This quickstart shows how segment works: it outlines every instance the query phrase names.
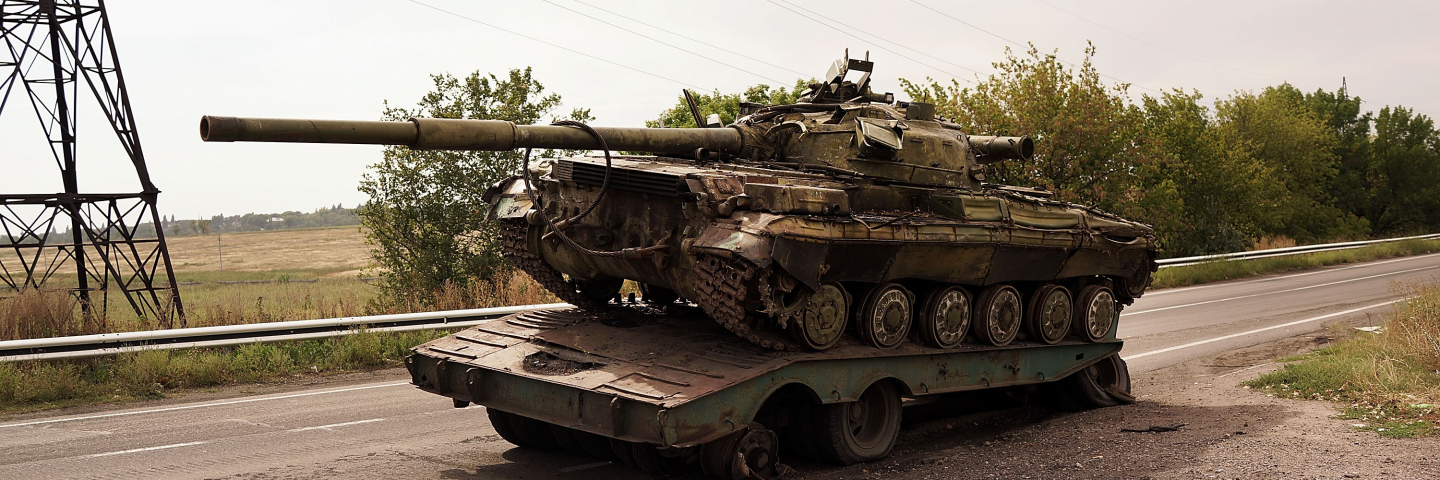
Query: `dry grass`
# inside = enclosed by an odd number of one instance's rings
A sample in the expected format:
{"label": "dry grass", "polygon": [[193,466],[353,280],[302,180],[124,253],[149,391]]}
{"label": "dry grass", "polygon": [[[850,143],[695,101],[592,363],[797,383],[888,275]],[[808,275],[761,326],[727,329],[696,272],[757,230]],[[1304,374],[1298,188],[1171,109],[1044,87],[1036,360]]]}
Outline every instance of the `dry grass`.
{"label": "dry grass", "polygon": [[1359,421],[1359,428],[1394,437],[1429,436],[1440,432],[1440,363],[1440,284],[1413,284],[1400,287],[1411,299],[1398,305],[1392,317],[1379,333],[1359,333],[1347,341],[1299,357],[1282,360],[1288,362],[1283,368],[1247,383],[1251,387],[1262,388],[1276,396],[1328,400],[1338,403],[1343,412],[1339,417]]}
{"label": "dry grass", "polygon": [[1297,242],[1293,239],[1284,235],[1279,235],[1275,236],[1261,238],[1255,241],[1251,249],[1253,251],[1292,247],[1296,246]]}
{"label": "dry grass", "polygon": [[[513,272],[498,281],[448,287],[431,294],[434,306],[414,304],[382,305],[374,302],[379,290],[357,277],[369,258],[363,235],[355,226],[306,230],[290,230],[172,238],[169,243],[189,327],[213,326],[393,313],[490,307],[554,302],[559,301],[523,273]],[[84,319],[70,294],[55,291],[41,292],[30,291],[0,300],[0,340],[147,330],[157,328],[156,321],[136,316],[122,298],[113,298],[104,314]],[[221,271],[216,241],[223,241],[225,263]],[[63,288],[63,279],[58,277],[50,288]]]}
{"label": "dry grass", "polygon": [[[167,243],[177,275],[186,273],[220,271],[234,272],[303,271],[329,271],[328,276],[337,277],[353,276],[369,262],[369,248],[359,227],[345,227],[222,234],[168,238]],[[223,253],[224,264],[219,263]]]}

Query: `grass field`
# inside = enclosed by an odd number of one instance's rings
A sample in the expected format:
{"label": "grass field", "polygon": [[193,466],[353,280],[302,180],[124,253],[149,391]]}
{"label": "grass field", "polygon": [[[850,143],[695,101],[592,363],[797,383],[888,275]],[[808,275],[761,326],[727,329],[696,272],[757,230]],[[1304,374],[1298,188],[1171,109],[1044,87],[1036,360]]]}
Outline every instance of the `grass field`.
{"label": "grass field", "polygon": [[1286,364],[1281,369],[1248,382],[1247,387],[1261,389],[1274,396],[1331,401],[1342,411],[1337,417],[1352,420],[1357,429],[1374,431],[1391,438],[1440,435],[1440,338],[1440,284],[1417,284],[1402,287],[1409,300],[1399,305],[1383,329],[1376,333],[1346,331],[1336,332],[1349,340],[1301,356],[1280,360]]}
{"label": "grass field", "polygon": [[[419,305],[375,307],[371,302],[379,290],[359,277],[369,258],[364,236],[355,226],[331,228],[180,237],[168,242],[189,327],[197,327],[419,311],[433,308]],[[30,292],[0,301],[0,340],[157,329],[155,320],[138,317],[121,298],[112,298],[103,318],[83,319],[68,293],[59,292]],[[443,310],[552,302],[556,300],[525,275],[517,273],[496,283],[479,283],[469,288],[435,292],[436,308]],[[219,262],[223,250],[224,263]]]}

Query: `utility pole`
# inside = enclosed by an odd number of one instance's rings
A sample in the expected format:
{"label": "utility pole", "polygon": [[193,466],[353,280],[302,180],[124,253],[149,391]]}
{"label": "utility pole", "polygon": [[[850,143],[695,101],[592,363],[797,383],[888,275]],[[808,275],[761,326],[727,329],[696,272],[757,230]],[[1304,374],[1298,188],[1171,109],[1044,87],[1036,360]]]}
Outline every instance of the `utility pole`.
{"label": "utility pole", "polygon": [[[110,292],[118,293],[138,315],[169,328],[177,318],[184,327],[185,317],[166,243],[162,219],[155,204],[160,190],[151,182],[103,0],[0,0],[0,35],[10,55],[0,54],[0,116],[11,113],[37,116],[60,174],[63,193],[0,193],[0,288],[14,291],[39,290],[68,264],[75,270],[74,294],[87,318],[105,318]],[[76,113],[82,98],[92,98],[79,92],[82,84],[95,100],[135,170],[142,191],[135,193],[84,193],[79,187]],[[18,159],[7,153],[0,169],[33,168],[41,159]],[[147,221],[154,229],[154,238],[145,237],[140,228]],[[14,96],[27,98],[34,111],[19,112],[23,103]],[[68,239],[54,233],[59,226],[69,226]]]}

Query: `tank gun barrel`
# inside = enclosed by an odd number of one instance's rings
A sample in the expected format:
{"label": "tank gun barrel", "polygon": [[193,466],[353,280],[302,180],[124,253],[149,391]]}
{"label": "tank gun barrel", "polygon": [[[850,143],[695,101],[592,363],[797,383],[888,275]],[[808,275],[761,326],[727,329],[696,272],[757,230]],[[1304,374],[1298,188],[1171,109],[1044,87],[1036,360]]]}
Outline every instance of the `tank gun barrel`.
{"label": "tank gun barrel", "polygon": [[[201,138],[208,142],[269,142],[401,145],[420,150],[450,150],[501,151],[520,148],[588,150],[601,148],[595,138],[581,129],[562,126],[517,125],[507,121],[454,119],[413,118],[408,121],[363,121],[251,118],[216,116],[203,116],[200,125]],[[714,152],[739,153],[743,145],[742,135],[735,128],[652,128],[596,127],[610,150],[689,154],[701,148]]]}
{"label": "tank gun barrel", "polygon": [[976,159],[978,163],[985,164],[1011,159],[1024,160],[1029,160],[1033,157],[1034,149],[1034,142],[1027,136],[1016,137],[1000,136],[986,136],[972,135],[968,137],[971,146],[977,154]]}

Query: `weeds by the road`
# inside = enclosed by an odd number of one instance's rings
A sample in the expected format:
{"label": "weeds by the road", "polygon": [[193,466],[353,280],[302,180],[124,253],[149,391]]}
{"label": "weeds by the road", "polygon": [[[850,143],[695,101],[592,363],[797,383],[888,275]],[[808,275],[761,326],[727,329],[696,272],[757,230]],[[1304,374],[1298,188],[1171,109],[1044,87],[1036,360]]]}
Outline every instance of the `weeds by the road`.
{"label": "weeds by the road", "polygon": [[[281,272],[241,272],[225,275],[215,272],[204,272],[205,283],[180,285],[190,327],[198,327],[397,313],[550,303],[559,301],[526,275],[516,271],[494,281],[479,281],[467,286],[448,286],[427,296],[431,304],[381,304],[374,301],[378,290],[357,278],[330,278],[322,271],[285,271]],[[29,291],[0,301],[0,341],[6,340],[134,331],[158,328],[154,321],[136,316],[128,305],[112,303],[106,315],[87,317],[81,314],[72,296],[65,292],[41,292]],[[218,283],[242,281],[271,280],[271,283]],[[187,276],[180,276],[184,282],[195,281]]]}
{"label": "weeds by the road", "polygon": [[1411,299],[1399,305],[1390,321],[1377,333],[1364,333],[1333,346],[1320,349],[1302,356],[1285,359],[1286,363],[1281,369],[1248,382],[1245,386],[1263,389],[1279,397],[1327,400],[1339,403],[1343,408],[1338,418],[1355,420],[1360,429],[1371,430],[1388,437],[1414,437],[1440,434],[1440,327],[1440,283],[1404,287]]}
{"label": "weeds by the road", "polygon": [[83,360],[14,362],[0,363],[0,415],[84,404],[119,403],[137,400],[162,398],[171,392],[241,383],[274,382],[293,376],[327,374],[400,366],[410,347],[452,333],[443,329],[404,332],[360,332],[336,338],[269,344],[250,344],[231,348],[147,351]]}
{"label": "weeds by the road", "polygon": [[1306,254],[1290,255],[1248,260],[1236,260],[1220,261],[1160,269],[1155,275],[1151,288],[1169,288],[1283,272],[1309,269],[1332,265],[1363,262],[1388,258],[1440,252],[1440,240],[1407,240],[1343,250]]}

